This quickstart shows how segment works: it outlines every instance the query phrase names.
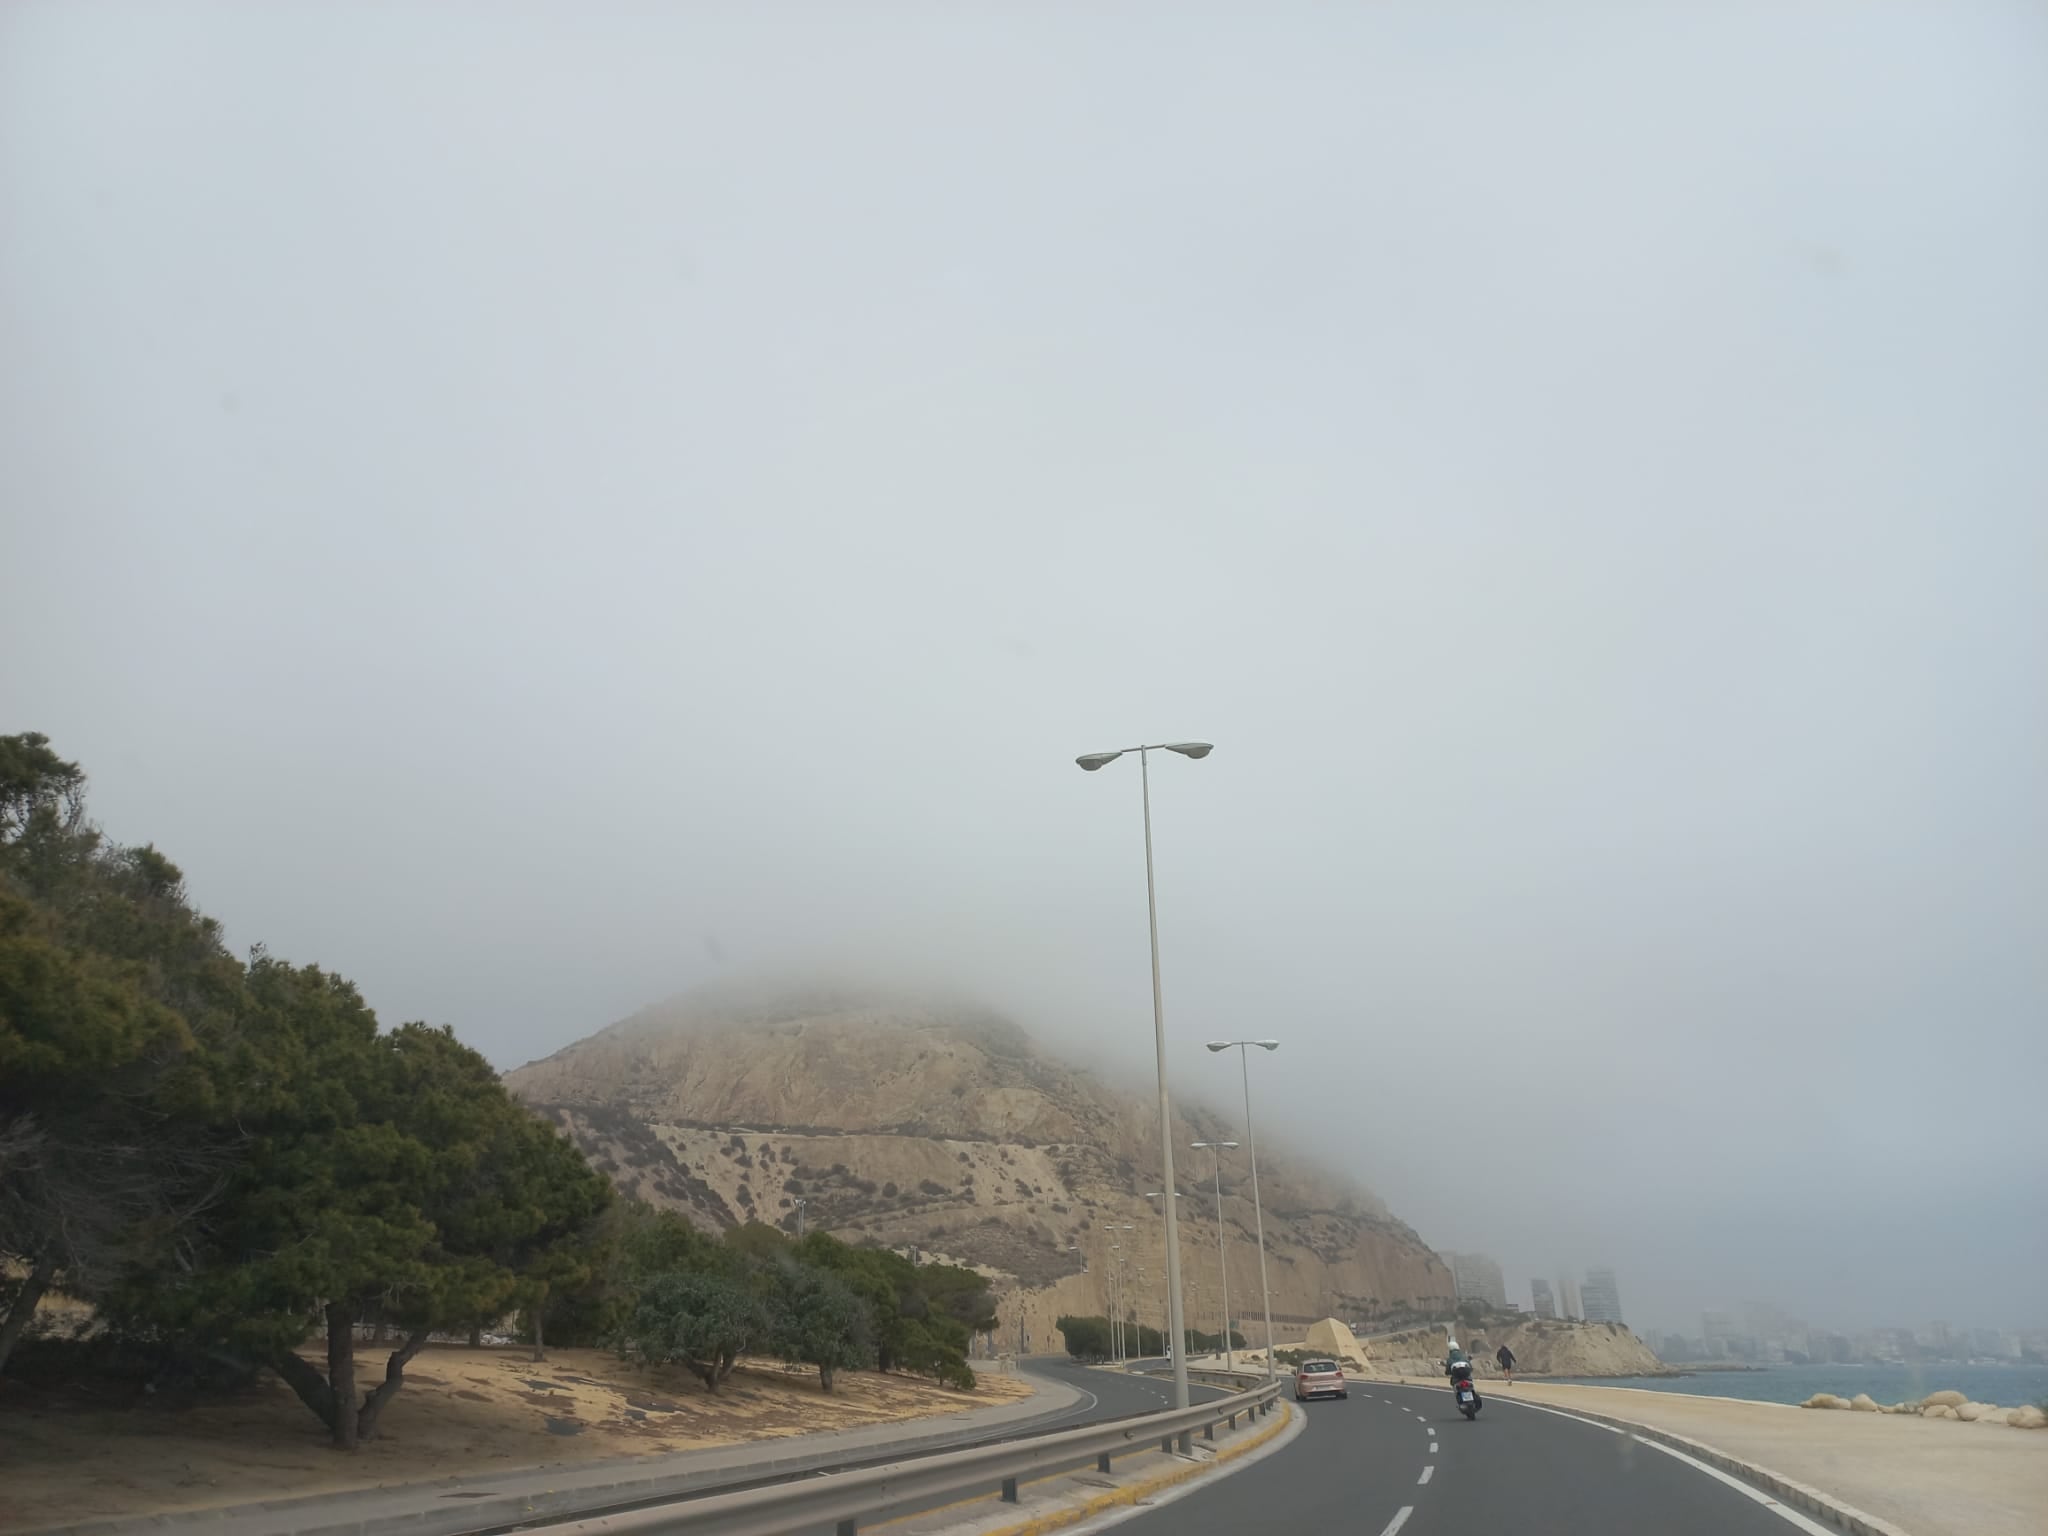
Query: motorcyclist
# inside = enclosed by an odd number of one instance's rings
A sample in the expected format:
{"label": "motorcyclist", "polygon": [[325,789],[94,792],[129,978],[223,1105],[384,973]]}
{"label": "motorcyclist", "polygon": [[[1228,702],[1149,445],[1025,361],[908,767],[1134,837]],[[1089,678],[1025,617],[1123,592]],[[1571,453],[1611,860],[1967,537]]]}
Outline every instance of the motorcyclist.
{"label": "motorcyclist", "polygon": [[1472,1365],[1469,1357],[1453,1337],[1448,1340],[1447,1353],[1444,1364],[1445,1373],[1454,1386],[1461,1381],[1471,1380]]}

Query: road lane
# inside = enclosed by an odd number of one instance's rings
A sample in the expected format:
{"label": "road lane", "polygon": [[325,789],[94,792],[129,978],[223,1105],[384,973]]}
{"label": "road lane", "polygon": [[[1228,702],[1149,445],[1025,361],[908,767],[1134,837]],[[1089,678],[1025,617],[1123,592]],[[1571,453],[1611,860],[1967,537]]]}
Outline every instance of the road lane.
{"label": "road lane", "polygon": [[1793,1536],[1822,1529],[1795,1512],[1761,1500],[1757,1491],[1664,1453],[1660,1448],[1582,1419],[1514,1404],[1508,1388],[1490,1392],[1478,1420],[1467,1422],[1445,1391],[1354,1379],[1351,1398],[1294,1405],[1308,1417],[1305,1431],[1285,1448],[1168,1506],[1122,1524],[1118,1536],[1231,1536],[1281,1526],[1415,1536],[1474,1536],[1494,1532],[1530,1536],[1635,1536],[1652,1529],[1662,1536]]}
{"label": "road lane", "polygon": [[[1165,1411],[1173,1406],[1171,1380],[1087,1367],[1061,1357],[1035,1357],[1019,1362],[1024,1374],[1055,1380],[1086,1394],[1082,1401],[1057,1416],[1032,1424],[1028,1433],[1043,1433],[1048,1427],[1071,1428],[1141,1413]],[[1194,1403],[1228,1395],[1225,1391],[1190,1383],[1190,1397]]]}

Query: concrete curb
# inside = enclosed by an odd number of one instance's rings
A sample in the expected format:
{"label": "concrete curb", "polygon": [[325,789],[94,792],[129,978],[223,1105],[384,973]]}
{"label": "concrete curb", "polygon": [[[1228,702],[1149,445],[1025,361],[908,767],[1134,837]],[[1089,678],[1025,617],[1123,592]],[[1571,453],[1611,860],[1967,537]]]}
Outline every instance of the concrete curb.
{"label": "concrete curb", "polygon": [[[1911,1536],[1901,1528],[1826,1493],[1756,1463],[1750,1462],[1703,1442],[1614,1415],[1590,1411],[1577,1406],[1532,1402],[1524,1404],[1591,1420],[1667,1446],[1752,1483],[1814,1519],[1855,1536]],[[1496,1396],[1493,1401],[1513,1403],[1514,1398]]]}
{"label": "concrete curb", "polygon": [[1207,1474],[1266,1445],[1289,1428],[1297,1417],[1291,1405],[1282,1401],[1280,1421],[1238,1443],[1224,1447],[1207,1461],[1175,1467],[1138,1483],[1087,1498],[1081,1502],[990,1531],[977,1532],[975,1536],[1038,1536],[1089,1520],[1119,1506],[1137,1504],[1169,1488]]}
{"label": "concrete curb", "polygon": [[[657,1470],[649,1464],[674,1458],[625,1458],[554,1467],[538,1473],[511,1470],[481,1478],[454,1477],[249,1502],[161,1514],[108,1517],[20,1532],[20,1536],[453,1536],[544,1519],[560,1520],[593,1514],[621,1504],[697,1495],[849,1464],[891,1460],[990,1434],[1000,1436],[1026,1433],[1067,1413],[1083,1394],[1048,1378],[1035,1378],[1040,1410],[1013,1420],[951,1427],[867,1444],[838,1444],[752,1459],[728,1469]],[[403,1493],[416,1494],[415,1506],[406,1511],[352,1517],[334,1507],[354,1495]],[[476,1484],[520,1478],[573,1480],[580,1474],[599,1474],[608,1466],[619,1469],[615,1478],[576,1482],[559,1490],[482,1492]],[[745,1450],[744,1441],[716,1450]]]}

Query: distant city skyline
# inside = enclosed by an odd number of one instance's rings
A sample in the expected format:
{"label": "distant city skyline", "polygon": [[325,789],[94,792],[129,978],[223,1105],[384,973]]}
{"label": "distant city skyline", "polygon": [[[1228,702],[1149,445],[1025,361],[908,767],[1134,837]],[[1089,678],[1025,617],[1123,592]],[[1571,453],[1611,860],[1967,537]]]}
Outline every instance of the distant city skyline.
{"label": "distant city skyline", "polygon": [[1811,1324],[1769,1303],[1751,1300],[1734,1307],[1703,1310],[1694,1330],[1648,1327],[1639,1334],[1665,1362],[1735,1360],[1758,1364],[1795,1363],[1903,1362],[1927,1360],[2048,1363],[2048,1329],[1957,1326],[1943,1320],[1859,1329]]}
{"label": "distant city skyline", "polygon": [[[1768,1337],[1786,1332],[1785,1324],[1800,1319],[1799,1309],[1753,1299],[1717,1301],[1710,1296],[1704,1306],[1686,1311],[1663,1305],[1628,1307],[1620,1294],[1628,1266],[1603,1261],[1578,1271],[1566,1266],[1555,1269],[1511,1261],[1502,1265],[1505,1294],[1519,1298],[1518,1308],[1533,1315],[1606,1320],[1608,1293],[1602,1285],[1611,1286],[1614,1318],[1648,1341],[1653,1334],[1700,1339],[1703,1315],[1725,1315],[1728,1336]],[[1852,1339],[1890,1332],[1924,1336],[1932,1326],[1948,1327],[1956,1336],[1973,1338],[1978,1333],[2019,1337],[2048,1330],[2048,1307],[2031,1315],[1985,1318],[1966,1314],[1966,1323],[1939,1322],[1940,1313],[1922,1314],[1921,1318],[1875,1315],[1860,1308],[1847,1318],[1816,1308],[1810,1315],[1822,1317],[1824,1322],[1799,1325]],[[1467,1257],[1491,1258],[1485,1251],[1458,1250]],[[1447,1265],[1451,1265],[1452,1251],[1439,1249]]]}

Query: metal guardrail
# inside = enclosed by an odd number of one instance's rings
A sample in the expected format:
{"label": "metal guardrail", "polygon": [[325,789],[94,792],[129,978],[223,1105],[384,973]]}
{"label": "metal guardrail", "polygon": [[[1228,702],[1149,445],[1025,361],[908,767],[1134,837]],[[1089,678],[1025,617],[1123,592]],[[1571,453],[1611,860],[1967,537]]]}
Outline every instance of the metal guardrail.
{"label": "metal guardrail", "polygon": [[1285,1381],[1204,1372],[1245,1390],[1202,1404],[1011,1441],[935,1453],[840,1473],[672,1501],[638,1509],[559,1522],[539,1528],[547,1536],[784,1536],[831,1526],[839,1536],[856,1536],[862,1522],[928,1508],[961,1495],[999,1491],[1004,1500],[1016,1502],[1018,1483],[1094,1461],[1098,1471],[1110,1471],[1113,1457],[1152,1447],[1187,1452],[1196,1431],[1213,1440],[1218,1425],[1272,1412]]}

